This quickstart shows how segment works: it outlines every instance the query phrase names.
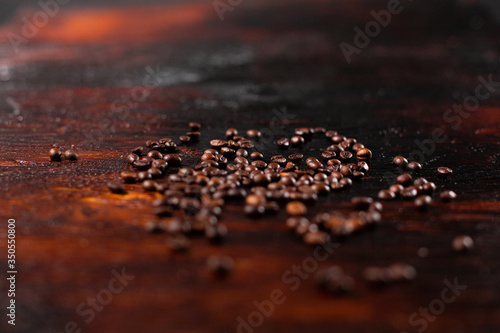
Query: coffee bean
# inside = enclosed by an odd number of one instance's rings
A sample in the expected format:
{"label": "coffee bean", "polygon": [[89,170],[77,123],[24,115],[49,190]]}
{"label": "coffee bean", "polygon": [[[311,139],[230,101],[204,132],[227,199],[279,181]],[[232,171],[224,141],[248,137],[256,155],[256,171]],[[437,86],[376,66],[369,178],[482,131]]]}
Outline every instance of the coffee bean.
{"label": "coffee bean", "polygon": [[408,160],[402,156],[397,156],[393,158],[393,164],[397,166],[406,167],[408,164]]}
{"label": "coffee bean", "polygon": [[188,143],[192,141],[191,137],[187,135],[183,135],[185,136],[180,136],[179,139],[180,142],[184,143]]}
{"label": "coffee bean", "polygon": [[418,191],[415,188],[411,187],[407,187],[409,188],[405,188],[400,192],[400,196],[405,199],[413,199],[418,195]]}
{"label": "coffee bean", "polygon": [[66,150],[64,153],[64,158],[67,160],[71,161],[75,161],[79,159],[79,157],[77,153],[75,151],[71,150]]}
{"label": "coffee bean", "polygon": [[163,158],[163,156],[160,152],[155,150],[150,150],[152,151],[148,152],[147,156],[152,158],[155,159],[159,159]]}
{"label": "coffee bean", "polygon": [[322,167],[322,165],[320,161],[316,158],[312,157],[310,157],[306,159],[306,165],[309,169],[313,170],[317,170]]}
{"label": "coffee bean", "polygon": [[303,137],[299,135],[294,135],[290,140],[291,145],[295,147],[299,147],[303,145],[305,141]]}
{"label": "coffee bean", "polygon": [[145,159],[141,159],[143,160],[136,160],[133,164],[134,167],[139,170],[146,170],[150,167],[151,163],[151,162]]}
{"label": "coffee bean", "polygon": [[231,139],[235,136],[239,134],[238,133],[237,129],[233,128],[230,128],[226,130],[226,137],[227,139]]}
{"label": "coffee bean", "polygon": [[49,150],[49,156],[52,161],[60,161],[61,159],[62,154],[59,148],[53,148]]}
{"label": "coffee bean", "polygon": [[459,235],[461,236],[456,236],[452,241],[452,248],[455,252],[462,253],[468,252],[474,248],[474,243],[473,239],[469,236],[465,235]]}
{"label": "coffee bean", "polygon": [[324,134],[326,133],[326,129],[323,127],[315,127],[314,130],[314,134]]}
{"label": "coffee bean", "polygon": [[137,179],[137,174],[134,172],[129,172],[123,171],[125,172],[121,172],[120,175],[122,179],[125,183],[135,183]]}
{"label": "coffee bean", "polygon": [[457,198],[457,194],[453,191],[447,190],[440,193],[440,197],[441,201],[446,202],[452,201],[453,200]]}
{"label": "coffee bean", "polygon": [[351,199],[351,203],[353,204],[355,209],[360,210],[368,210],[373,200],[371,197],[366,197],[356,196]]}
{"label": "coffee bean", "polygon": [[238,149],[236,152],[236,156],[238,157],[242,156],[240,157],[246,157],[248,156],[248,152],[244,149]]}
{"label": "coffee bean", "polygon": [[353,156],[353,154],[349,151],[341,151],[339,154],[339,158],[343,161],[345,161],[350,160]]}
{"label": "coffee bean", "polygon": [[286,211],[288,215],[295,216],[305,215],[307,213],[307,209],[305,205],[302,202],[298,201],[291,201],[293,202],[289,202],[286,206]]}
{"label": "coffee bean", "polygon": [[336,158],[336,153],[332,151],[330,151],[326,150],[322,152],[321,157],[326,160],[329,160],[334,158],[335,156]]}
{"label": "coffee bean", "polygon": [[143,188],[147,191],[156,191],[156,182],[152,180],[148,179],[149,180],[145,180],[142,184]]}
{"label": "coffee bean", "polygon": [[399,175],[396,180],[398,184],[404,185],[408,185],[412,183],[413,181],[412,177],[410,174],[406,173],[405,174]]}
{"label": "coffee bean", "polygon": [[368,160],[372,158],[372,153],[369,149],[362,147],[364,148],[358,148],[356,151],[356,156],[358,160]]}
{"label": "coffee bean", "polygon": [[277,144],[281,149],[285,149],[289,147],[290,143],[288,138],[280,138],[279,140],[278,138]]}
{"label": "coffee bean", "polygon": [[215,139],[210,141],[210,145],[215,148],[220,148],[228,145],[227,141]]}
{"label": "coffee bean", "polygon": [[420,171],[422,169],[422,165],[420,163],[416,162],[412,161],[414,162],[410,162],[407,167],[408,167],[409,170],[416,171]]}
{"label": "coffee bean", "polygon": [[325,244],[329,242],[330,241],[330,237],[326,232],[320,231],[316,231],[314,232],[308,232],[303,236],[303,240],[305,244],[310,245],[316,245]]}
{"label": "coffee bean", "polygon": [[139,156],[136,154],[132,153],[127,156],[127,161],[129,164],[133,164],[135,161],[139,160]]}
{"label": "coffee bean", "polygon": [[259,152],[253,152],[250,154],[250,158],[253,160],[263,160],[264,158],[263,154]]}
{"label": "coffee bean", "polygon": [[416,207],[420,210],[426,210],[431,203],[432,203],[432,199],[430,196],[426,195],[421,195],[415,199],[415,203]]}
{"label": "coffee bean", "polygon": [[341,142],[346,140],[346,137],[341,135],[337,135],[339,134],[335,135],[331,137],[331,141],[337,144],[339,144]]}
{"label": "coffee bean", "polygon": [[132,154],[137,154],[135,155],[141,156],[143,154],[144,148],[145,147],[139,146],[137,147],[132,150]]}
{"label": "coffee bean", "polygon": [[446,177],[453,173],[453,170],[447,167],[439,167],[437,170],[439,176],[444,177]]}
{"label": "coffee bean", "polygon": [[162,158],[171,166],[178,166],[181,164],[182,160],[180,156],[176,154],[167,154]]}
{"label": "coffee bean", "polygon": [[255,147],[255,145],[250,141],[245,140],[241,140],[239,141],[238,142],[238,147],[245,149],[251,149]]}
{"label": "coffee bean", "polygon": [[330,139],[334,136],[339,134],[338,133],[338,132],[333,130],[329,130],[325,132],[325,136]]}
{"label": "coffee bean", "polygon": [[261,136],[261,132],[259,130],[255,129],[249,129],[246,133],[247,137],[252,138],[260,138]]}
{"label": "coffee bean", "polygon": [[303,158],[303,154],[297,153],[295,153],[288,156],[289,160],[295,162],[299,161]]}
{"label": "coffee bean", "polygon": [[233,259],[227,256],[210,256],[207,260],[207,266],[210,272],[217,278],[226,278],[233,271],[234,267],[234,263]]}
{"label": "coffee bean", "polygon": [[123,184],[124,183],[119,182],[111,181],[113,182],[108,182],[107,185],[109,189],[112,193],[119,194],[125,194],[126,192],[125,188]]}
{"label": "coffee bean", "polygon": [[357,151],[363,148],[365,148],[365,146],[361,143],[354,143],[352,146],[352,150],[357,153]]}
{"label": "coffee bean", "polygon": [[396,193],[392,191],[385,189],[378,192],[378,198],[382,200],[391,200],[396,198]]}
{"label": "coffee bean", "polygon": [[198,131],[190,131],[192,132],[187,132],[186,135],[187,136],[194,142],[198,142],[201,136],[201,133]]}
{"label": "coffee bean", "polygon": [[191,122],[190,121],[189,126],[192,131],[199,131],[201,128],[201,124],[197,122]]}

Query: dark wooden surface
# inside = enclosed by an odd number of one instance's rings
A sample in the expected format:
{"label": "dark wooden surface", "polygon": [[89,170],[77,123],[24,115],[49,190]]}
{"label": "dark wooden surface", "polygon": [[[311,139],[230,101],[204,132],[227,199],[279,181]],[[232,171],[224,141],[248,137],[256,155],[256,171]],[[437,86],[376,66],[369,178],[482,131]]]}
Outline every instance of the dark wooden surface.
{"label": "dark wooden surface", "polygon": [[[454,92],[474,92],[479,74],[500,81],[498,61],[498,28],[494,9],[485,1],[459,5],[454,1],[419,1],[410,4],[348,65],[338,46],[343,41],[352,43],[355,25],[362,27],[370,19],[369,11],[384,9],[386,1],[292,1],[245,1],[220,21],[210,1],[169,5],[80,8],[74,4],[63,9],[15,54],[8,41],[9,32],[21,33],[22,16],[34,13],[27,10],[19,11],[0,27],[0,183],[1,249],[5,249],[7,218],[17,219],[18,282],[16,328],[8,326],[2,310],[1,332],[62,332],[68,321],[75,321],[84,332],[235,332],[239,315],[245,318],[256,309],[252,302],[266,300],[273,289],[281,289],[287,298],[255,332],[416,332],[419,327],[409,324],[409,316],[440,296],[446,279],[467,285],[467,289],[427,326],[426,332],[498,332],[500,328],[500,224],[499,185],[500,99],[497,91],[454,130],[443,118],[443,113],[455,103]],[[455,190],[460,198],[451,204],[435,203],[428,213],[417,213],[409,202],[387,202],[380,227],[347,239],[321,267],[340,265],[358,284],[350,296],[325,296],[316,290],[313,276],[304,280],[295,292],[280,278],[284,272],[313,254],[312,250],[287,233],[284,226],[285,213],[255,221],[240,214],[240,205],[230,205],[222,217],[230,232],[227,244],[216,248],[197,238],[190,254],[169,255],[164,237],[145,234],[142,227],[154,217],[149,209],[153,196],[132,185],[128,196],[109,195],[105,183],[127,167],[123,157],[129,149],[149,140],[182,135],[192,119],[203,123],[201,143],[179,148],[189,166],[212,137],[222,136],[226,127],[257,128],[281,136],[302,125],[321,125],[359,139],[375,152],[369,176],[346,191],[333,194],[310,208],[311,214],[332,209],[350,209],[349,199],[356,195],[374,195],[398,174],[390,162],[396,154],[406,155],[418,148],[414,141],[429,139],[435,128],[443,129],[449,138],[426,157],[422,174],[437,183],[439,188]],[[400,260],[417,268],[419,277],[411,283],[395,285],[378,291],[368,287],[360,275],[367,265],[386,265]],[[87,324],[75,311],[79,304],[106,287],[113,271],[123,267],[136,278]],[[210,254],[227,254],[235,258],[235,273],[225,281],[213,280],[206,271],[205,260]],[[53,142],[65,147],[75,144],[81,159],[76,163],[50,163],[47,153]],[[132,101],[132,88],[143,86],[148,67],[163,72],[157,84],[146,86],[147,98],[113,108],[114,101]],[[476,242],[475,252],[461,257],[452,252],[449,242],[457,234],[470,234]],[[443,164],[456,170],[448,180],[437,179],[435,169]],[[429,256],[421,259],[416,253],[421,246],[429,248]],[[276,111],[286,109],[286,122],[276,121]],[[268,158],[276,148],[268,144],[260,149]],[[306,146],[311,155],[318,154],[319,143]],[[2,309],[7,287],[2,278]],[[6,265],[6,254],[0,255],[2,273]]]}

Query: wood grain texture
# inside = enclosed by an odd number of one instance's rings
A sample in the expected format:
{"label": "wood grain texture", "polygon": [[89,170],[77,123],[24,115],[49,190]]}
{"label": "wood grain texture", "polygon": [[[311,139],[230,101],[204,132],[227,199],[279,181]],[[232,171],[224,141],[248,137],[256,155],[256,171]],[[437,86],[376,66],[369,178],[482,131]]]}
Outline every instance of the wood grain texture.
{"label": "wood grain texture", "polygon": [[[500,98],[497,90],[454,129],[442,116],[456,102],[455,91],[473,93],[480,75],[499,81],[498,27],[490,9],[473,2],[464,6],[452,1],[410,3],[349,65],[339,49],[339,42],[353,42],[355,26],[363,27],[371,19],[369,11],[385,9],[386,1],[260,1],[243,2],[220,21],[210,1],[169,4],[64,8],[15,53],[8,40],[9,32],[21,34],[23,15],[31,16],[38,8],[21,11],[0,27],[0,184],[1,248],[5,250],[6,222],[9,217],[17,219],[18,283],[18,323],[14,329],[1,320],[1,332],[62,332],[68,321],[75,321],[84,332],[235,332],[239,317],[245,318],[256,309],[253,301],[267,300],[274,289],[282,290],[286,298],[255,332],[416,332],[420,325],[410,325],[409,316],[440,296],[446,279],[467,285],[467,289],[427,326],[426,332],[497,332],[500,328],[500,221],[499,188]],[[439,189],[454,189],[460,198],[450,204],[435,203],[427,213],[418,213],[409,202],[392,202],[384,205],[383,221],[377,229],[350,237],[319,267],[340,266],[357,281],[353,295],[327,296],[317,291],[312,274],[293,292],[281,275],[313,254],[313,250],[285,232],[284,213],[256,220],[241,215],[241,204],[229,204],[221,219],[229,228],[228,244],[216,248],[202,239],[194,239],[192,252],[172,256],[165,247],[165,236],[148,235],[142,227],[155,216],[149,210],[154,196],[131,184],[128,196],[111,195],[104,184],[126,169],[125,153],[146,140],[181,136],[192,119],[203,123],[201,143],[180,147],[185,164],[191,166],[212,137],[221,137],[229,125],[244,130],[254,127],[278,137],[290,134],[294,127],[321,125],[358,139],[372,149],[374,156],[368,177],[347,190],[323,198],[310,209],[310,214],[331,209],[350,210],[349,198],[360,194],[374,196],[398,175],[391,163],[393,155],[407,155],[419,148],[416,140],[428,140],[436,128],[442,129],[448,138],[425,156],[423,175],[437,182]],[[404,261],[418,269],[416,281],[375,290],[366,285],[360,274],[367,265],[382,265]],[[136,278],[88,323],[76,311],[79,304],[96,295],[122,267]],[[224,282],[210,278],[204,264],[210,254],[228,254],[236,260],[234,274]],[[74,143],[81,159],[77,162],[50,162],[47,153],[53,142],[67,148]],[[461,257],[451,252],[451,239],[458,234],[470,234],[476,242],[476,251]],[[436,167],[444,165],[454,169],[454,174],[446,181],[436,178]],[[305,147],[315,157],[326,142],[318,140]],[[276,151],[273,143],[258,148],[268,157]],[[425,259],[416,255],[420,247],[427,247],[431,253]],[[470,28],[474,16],[482,19],[481,29]],[[1,271],[6,267],[6,255],[0,255]],[[6,288],[1,283],[2,307]]]}

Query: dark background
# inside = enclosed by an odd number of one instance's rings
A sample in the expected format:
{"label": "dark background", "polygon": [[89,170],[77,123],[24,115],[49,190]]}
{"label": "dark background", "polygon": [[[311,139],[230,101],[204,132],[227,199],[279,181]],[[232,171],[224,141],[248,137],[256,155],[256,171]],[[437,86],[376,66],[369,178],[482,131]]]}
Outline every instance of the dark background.
{"label": "dark background", "polygon": [[[285,290],[287,299],[255,332],[416,332],[420,326],[412,326],[408,316],[441,296],[445,279],[467,285],[467,289],[426,327],[426,332],[497,332],[500,328],[500,272],[499,157],[500,125],[498,89],[455,129],[442,117],[449,108],[475,90],[480,75],[500,82],[499,49],[499,4],[495,1],[402,1],[405,9],[348,64],[338,47],[341,42],[353,43],[355,26],[362,28],[371,20],[370,11],[386,9],[387,1],[244,1],[220,21],[211,1],[72,1],[59,12],[16,52],[9,41],[12,32],[22,37],[23,17],[30,19],[39,9],[35,1],[3,1],[0,14],[0,171],[0,217],[17,219],[18,325],[14,328],[1,319],[2,332],[61,332],[68,321],[76,321],[83,332],[236,332],[238,316],[246,318],[256,308],[251,302],[265,300],[274,288]],[[327,196],[310,209],[309,216],[328,209],[351,210],[350,199],[356,195],[376,196],[378,190],[388,186],[400,172],[391,165],[392,157],[420,151],[425,155],[423,175],[436,182],[439,189],[455,190],[460,198],[451,204],[435,203],[427,213],[418,213],[411,202],[386,202],[380,227],[347,239],[320,268],[338,264],[356,280],[356,290],[348,296],[331,296],[318,293],[313,277],[304,280],[298,290],[291,293],[281,279],[282,273],[311,255],[313,251],[285,231],[285,213],[256,220],[241,215],[241,204],[229,204],[222,219],[230,231],[227,245],[216,248],[197,238],[190,253],[176,257],[167,251],[164,236],[154,237],[144,232],[143,226],[154,217],[150,209],[153,197],[134,184],[125,198],[109,194],[105,184],[127,168],[124,158],[129,150],[149,139],[182,136],[193,119],[203,124],[201,143],[179,148],[186,165],[192,165],[212,137],[220,137],[230,125],[242,131],[256,127],[274,138],[290,135],[296,126],[324,126],[360,140],[375,153],[368,177],[347,190]],[[362,280],[362,270],[369,265],[384,265],[403,261],[415,266],[419,276],[414,282],[373,290]],[[97,294],[122,267],[136,278],[88,324],[74,311],[80,303]],[[235,273],[225,281],[212,280],[204,265],[210,254],[227,254],[235,259]],[[51,163],[46,154],[54,142],[66,148],[73,144],[81,157],[77,163]],[[469,255],[459,256],[451,251],[450,241],[457,234],[470,234],[477,246]],[[426,154],[417,142],[429,142],[435,129],[442,129],[448,138]],[[327,142],[317,139],[306,146],[307,155],[317,156]],[[453,167],[454,173],[447,181],[436,177],[437,166]],[[268,158],[276,153],[275,144],[265,142],[257,147]],[[428,247],[430,256],[421,259],[417,254],[419,248]],[[155,81],[145,81],[150,70],[160,73]],[[0,242],[5,249],[6,227],[0,231]],[[3,303],[7,285],[0,284]],[[6,254],[0,258],[4,272]],[[144,98],[133,98],[139,92],[146,94]]]}

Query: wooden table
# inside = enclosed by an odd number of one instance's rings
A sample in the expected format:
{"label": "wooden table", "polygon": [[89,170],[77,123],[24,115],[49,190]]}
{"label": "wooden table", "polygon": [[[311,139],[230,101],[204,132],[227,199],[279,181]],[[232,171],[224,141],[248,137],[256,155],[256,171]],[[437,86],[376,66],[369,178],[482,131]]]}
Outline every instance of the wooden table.
{"label": "wooden table", "polygon": [[[356,26],[363,29],[372,18],[369,11],[387,9],[386,1],[258,1],[245,2],[224,13],[221,21],[211,1],[148,5],[78,7],[78,2],[64,6],[14,52],[8,39],[14,33],[22,37],[23,16],[31,20],[41,7],[20,11],[0,27],[0,137],[2,149],[0,161],[1,268],[7,272],[6,240],[8,219],[15,219],[17,248],[16,327],[6,324],[7,284],[3,283],[1,332],[236,332],[240,317],[258,328],[240,328],[241,332],[396,332],[499,332],[500,328],[500,253],[499,156],[500,129],[498,85],[474,110],[450,119],[447,110],[463,102],[462,92],[474,95],[481,77],[499,81],[498,28],[491,9],[478,2],[460,6],[453,1],[403,3],[402,11],[347,63],[338,44],[354,42]],[[422,175],[438,183],[438,188],[456,190],[459,200],[448,204],[436,202],[426,214],[417,212],[411,202],[386,202],[380,227],[348,238],[302,280],[296,291],[283,274],[310,259],[314,251],[286,232],[284,212],[256,220],[241,215],[241,204],[229,204],[222,217],[230,232],[226,246],[212,246],[203,239],[193,239],[193,249],[187,254],[171,255],[165,244],[166,236],[145,233],[143,226],[152,219],[151,202],[155,196],[133,185],[126,196],[111,195],[105,185],[127,167],[124,157],[130,149],[148,140],[183,135],[190,120],[203,123],[201,143],[179,147],[186,165],[193,165],[210,138],[223,136],[226,127],[259,128],[269,138],[290,135],[296,126],[324,126],[360,140],[374,151],[369,176],[349,189],[326,197],[309,209],[311,216],[321,211],[350,209],[349,199],[356,195],[376,196],[379,189],[389,186],[398,173],[390,161],[397,154],[425,158]],[[406,261],[418,270],[417,280],[373,290],[362,278],[362,270],[370,265],[386,265]],[[338,265],[357,282],[353,294],[327,296],[316,289],[314,276],[317,269]],[[235,261],[235,271],[226,281],[211,278],[204,263],[211,254],[230,255]],[[47,152],[54,143],[67,148],[74,144],[80,156],[79,162],[50,162]],[[468,233],[477,246],[471,254],[457,255],[450,249],[453,236]],[[467,286],[451,302],[442,302],[445,280]],[[267,304],[274,289],[283,292],[267,315],[258,314],[255,302]],[[436,177],[436,167],[450,166],[455,173],[445,181]],[[91,312],[86,302],[97,296],[107,304]],[[118,288],[113,277],[123,270],[132,278]],[[423,319],[418,312],[430,306],[440,314]],[[260,149],[267,156],[272,155],[276,148],[271,142]],[[313,156],[321,145],[310,145],[306,148]],[[432,137],[435,131],[447,137],[444,141]],[[420,248],[428,248],[429,256],[418,255]]]}

